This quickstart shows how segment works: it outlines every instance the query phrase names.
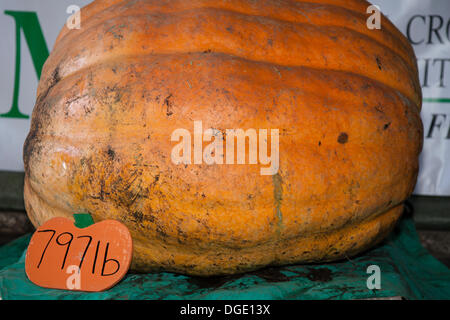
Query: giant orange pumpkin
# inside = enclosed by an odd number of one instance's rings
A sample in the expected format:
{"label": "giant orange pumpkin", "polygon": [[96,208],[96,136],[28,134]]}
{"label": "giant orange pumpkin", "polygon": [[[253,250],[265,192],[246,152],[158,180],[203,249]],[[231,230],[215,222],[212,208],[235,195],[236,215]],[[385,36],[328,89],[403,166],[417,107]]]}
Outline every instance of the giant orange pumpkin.
{"label": "giant orange pumpkin", "polygon": [[[271,265],[326,261],[352,256],[378,243],[387,235],[401,215],[404,201],[412,193],[418,170],[418,156],[422,147],[421,95],[414,53],[406,38],[383,16],[380,30],[366,27],[368,2],[359,0],[194,0],[148,1],[115,0],[94,2],[81,10],[81,29],[63,29],[42,71],[30,132],[24,146],[25,179],[25,202],[30,219],[37,227],[53,216],[70,217],[73,212],[90,211],[95,221],[114,218],[129,227],[134,243],[132,269],[141,271],[164,270],[198,275],[231,274]],[[204,128],[279,129],[279,171],[274,175],[260,175],[260,166],[252,164],[229,165],[177,164],[171,161],[172,133],[180,127],[192,131],[194,121],[201,120]]]}

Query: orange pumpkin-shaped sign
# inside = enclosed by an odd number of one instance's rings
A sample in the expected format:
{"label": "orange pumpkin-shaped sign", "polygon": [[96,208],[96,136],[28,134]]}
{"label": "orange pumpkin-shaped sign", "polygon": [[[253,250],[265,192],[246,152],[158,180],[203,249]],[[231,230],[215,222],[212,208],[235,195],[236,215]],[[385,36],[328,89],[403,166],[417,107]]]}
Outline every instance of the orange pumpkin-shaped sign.
{"label": "orange pumpkin-shaped sign", "polygon": [[58,217],[49,220],[39,227],[33,235],[28,246],[25,263],[25,270],[28,277],[35,284],[43,287],[61,289],[83,291],[101,291],[110,288],[120,281],[127,272],[130,266],[132,255],[132,240],[129,230],[120,222],[113,220],[106,220],[93,224],[92,218],[87,214],[75,215],[76,223],[66,218]]}

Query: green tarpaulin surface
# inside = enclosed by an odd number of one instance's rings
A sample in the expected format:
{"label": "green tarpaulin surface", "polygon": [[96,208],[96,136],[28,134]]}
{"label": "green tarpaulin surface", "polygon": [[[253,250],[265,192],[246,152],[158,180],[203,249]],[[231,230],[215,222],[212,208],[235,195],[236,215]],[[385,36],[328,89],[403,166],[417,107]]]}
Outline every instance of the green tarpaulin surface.
{"label": "green tarpaulin surface", "polygon": [[[358,299],[399,296],[408,299],[450,299],[450,270],[444,265],[430,255],[421,245],[411,217],[404,217],[399,223],[394,231],[383,243],[359,256],[339,262],[319,265],[301,265],[281,267],[273,267],[242,275],[222,277],[201,278],[169,273],[137,274],[130,273],[118,284],[109,290],[98,293],[90,293],[41,288],[30,282],[25,274],[24,267],[25,254],[31,235],[26,235],[0,248],[0,294],[2,299],[185,299],[343,299]],[[368,289],[367,282],[372,273],[367,273],[367,268],[371,265],[377,265],[381,272],[381,289]]]}

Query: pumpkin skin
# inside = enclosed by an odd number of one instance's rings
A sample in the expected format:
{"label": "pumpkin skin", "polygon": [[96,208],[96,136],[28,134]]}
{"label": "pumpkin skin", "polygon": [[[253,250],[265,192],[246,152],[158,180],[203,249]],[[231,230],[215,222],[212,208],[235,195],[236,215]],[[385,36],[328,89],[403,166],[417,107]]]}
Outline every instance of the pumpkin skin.
{"label": "pumpkin skin", "polygon": [[[143,271],[163,270],[203,276],[244,272],[271,265],[330,261],[352,256],[380,242],[391,230],[401,215],[405,199],[412,193],[418,173],[418,156],[422,147],[423,129],[420,114],[422,99],[414,53],[406,38],[383,16],[380,31],[366,28],[368,2],[356,0],[328,0],[288,1],[263,0],[125,1],[96,1],[81,10],[81,30],[63,28],[42,71],[30,132],[24,145],[25,185],[25,205],[32,223],[37,227],[54,216],[70,217],[73,212],[89,211],[95,220],[116,219],[128,227],[133,239],[132,270]],[[170,141],[172,131],[183,127],[192,132],[194,120],[201,120],[204,128],[279,129],[279,171],[273,176],[262,176],[258,165],[176,165],[169,159],[175,143]]]}

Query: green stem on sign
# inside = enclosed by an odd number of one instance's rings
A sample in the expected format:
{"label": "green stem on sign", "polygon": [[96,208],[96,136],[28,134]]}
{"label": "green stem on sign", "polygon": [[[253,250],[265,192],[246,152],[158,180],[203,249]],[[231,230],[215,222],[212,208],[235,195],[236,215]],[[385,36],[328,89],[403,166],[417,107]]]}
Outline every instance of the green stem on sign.
{"label": "green stem on sign", "polygon": [[90,214],[88,213],[76,213],[78,214],[73,214],[75,221],[75,226],[78,228],[85,228],[93,224],[94,224],[94,222]]}
{"label": "green stem on sign", "polygon": [[450,103],[450,98],[423,98],[423,102],[434,103]]}

